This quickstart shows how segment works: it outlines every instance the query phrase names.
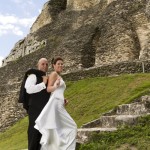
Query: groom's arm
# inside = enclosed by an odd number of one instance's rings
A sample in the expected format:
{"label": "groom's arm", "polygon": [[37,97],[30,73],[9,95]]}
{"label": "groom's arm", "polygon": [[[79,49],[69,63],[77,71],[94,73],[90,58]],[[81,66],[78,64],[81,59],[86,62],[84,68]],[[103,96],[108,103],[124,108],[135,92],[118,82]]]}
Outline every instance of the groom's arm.
{"label": "groom's arm", "polygon": [[29,75],[25,83],[25,88],[27,93],[30,94],[37,93],[43,90],[44,89],[46,89],[46,86],[44,82],[42,82],[38,84],[36,84],[37,80],[37,79],[36,75],[32,74],[30,75]]}

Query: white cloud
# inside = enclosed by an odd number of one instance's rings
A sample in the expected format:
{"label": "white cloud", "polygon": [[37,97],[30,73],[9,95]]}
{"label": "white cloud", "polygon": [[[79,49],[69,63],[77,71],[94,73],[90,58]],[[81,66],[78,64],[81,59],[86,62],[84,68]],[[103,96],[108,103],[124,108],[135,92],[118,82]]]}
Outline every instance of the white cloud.
{"label": "white cloud", "polygon": [[25,18],[18,20],[19,24],[25,27],[31,27],[31,26],[36,19],[36,17],[31,17],[33,18]]}
{"label": "white cloud", "polygon": [[5,25],[10,23],[15,24],[17,22],[17,18],[15,16],[11,15],[4,15],[0,14],[0,24]]}
{"label": "white cloud", "polygon": [[18,36],[22,36],[24,34],[23,32],[23,28],[31,27],[36,18],[37,17],[23,18],[19,18],[13,15],[4,15],[0,14],[0,36],[4,35],[5,33],[5,35],[11,33]]}
{"label": "white cloud", "polygon": [[0,25],[0,36],[5,35],[11,33],[18,36],[23,36],[24,33],[23,32],[20,28],[18,25],[18,27],[14,25],[10,24],[6,24],[4,27],[4,25]]}
{"label": "white cloud", "polygon": [[23,34],[23,30],[22,32],[21,29],[18,27],[14,27],[13,31],[12,31],[15,35],[22,36],[23,36],[24,32]]}
{"label": "white cloud", "polygon": [[2,65],[2,60],[4,59],[1,55],[0,57],[0,68]]}

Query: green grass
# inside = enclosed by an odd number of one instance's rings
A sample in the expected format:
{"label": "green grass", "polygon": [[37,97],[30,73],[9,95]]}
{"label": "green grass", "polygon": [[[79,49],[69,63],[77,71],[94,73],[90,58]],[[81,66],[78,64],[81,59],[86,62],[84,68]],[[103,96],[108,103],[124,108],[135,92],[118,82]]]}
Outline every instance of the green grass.
{"label": "green grass", "polygon": [[13,126],[6,131],[7,132],[1,133],[0,134],[0,150],[19,150],[27,148],[27,129],[28,121],[27,117],[19,121]]}
{"label": "green grass", "polygon": [[[150,74],[125,74],[120,76],[112,77],[104,77],[88,78],[83,80],[66,82],[67,88],[65,93],[65,97],[69,100],[69,104],[66,108],[76,122],[78,126],[79,127],[85,123],[98,118],[104,113],[112,109],[118,105],[126,103],[128,103],[141,96],[149,93],[150,82]],[[0,150],[19,150],[27,148],[27,126],[28,122],[27,118],[25,118],[16,123],[15,125],[5,132],[4,133],[0,133]],[[103,145],[105,148],[105,143]],[[88,149],[91,150],[93,149]]]}
{"label": "green grass", "polygon": [[128,103],[141,96],[149,92],[150,82],[150,74],[133,74],[129,75],[122,75],[114,77],[104,77],[85,79],[80,81],[74,82],[68,82],[67,85],[68,89],[66,91],[65,97],[69,99],[69,103],[68,110],[72,116],[76,121],[79,127],[84,123],[86,123],[90,121],[98,118],[102,113],[106,112],[115,107],[119,105],[119,104]]}

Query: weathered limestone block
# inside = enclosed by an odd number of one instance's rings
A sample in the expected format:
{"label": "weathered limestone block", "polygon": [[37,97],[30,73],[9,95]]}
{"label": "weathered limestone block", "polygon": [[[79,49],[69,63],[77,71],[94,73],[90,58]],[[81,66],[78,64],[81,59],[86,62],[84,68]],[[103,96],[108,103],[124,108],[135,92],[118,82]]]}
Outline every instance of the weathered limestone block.
{"label": "weathered limestone block", "polygon": [[13,49],[11,51],[8,57],[6,57],[3,61],[2,67],[3,66],[4,66],[11,62],[12,61],[13,61],[21,57],[25,57],[24,56],[29,54],[39,49],[40,48],[44,47],[46,44],[46,40],[38,41],[36,40],[36,36],[35,38],[32,34],[28,34],[27,37],[22,40],[18,41],[15,45]]}
{"label": "weathered limestone block", "polygon": [[50,13],[49,12],[48,2],[46,3],[45,3],[41,13],[33,24],[30,30],[31,34],[32,33],[36,31],[40,28],[47,24],[48,24],[52,22],[52,18]]}
{"label": "weathered limestone block", "polygon": [[107,5],[111,3],[112,1],[116,1],[114,0],[68,0],[67,3],[67,7],[72,10],[78,11],[83,10],[85,10],[98,4],[101,2],[103,2],[107,3]]}
{"label": "weathered limestone block", "polygon": [[68,0],[67,3],[67,7],[73,9],[71,10],[76,10],[76,11],[80,10],[84,10],[97,4],[101,1],[99,0]]}
{"label": "weathered limestone block", "polygon": [[67,0],[51,0],[45,3],[41,13],[33,24],[30,30],[30,33],[36,32],[37,30],[46,25],[51,23],[52,21],[56,19],[58,14],[63,10],[67,8],[66,7]]}
{"label": "weathered limestone block", "polygon": [[137,33],[139,38],[141,49],[139,57],[139,59],[145,61],[143,60],[147,60],[150,59],[150,23],[146,23],[148,24],[143,24],[142,26],[137,28]]}

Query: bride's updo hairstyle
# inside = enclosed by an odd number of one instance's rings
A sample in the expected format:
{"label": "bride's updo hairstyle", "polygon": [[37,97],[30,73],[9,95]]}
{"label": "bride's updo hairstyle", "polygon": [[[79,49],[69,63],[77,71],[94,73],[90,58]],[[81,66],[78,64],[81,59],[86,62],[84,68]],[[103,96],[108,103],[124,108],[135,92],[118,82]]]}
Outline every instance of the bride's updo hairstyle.
{"label": "bride's updo hairstyle", "polygon": [[60,57],[55,57],[57,58],[52,58],[51,62],[52,66],[52,68],[54,68],[53,65],[54,65],[58,62],[57,61],[61,60],[62,61],[64,60]]}

